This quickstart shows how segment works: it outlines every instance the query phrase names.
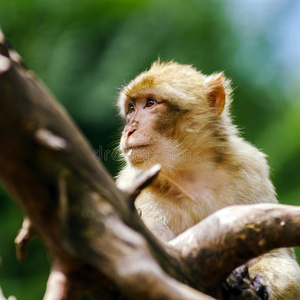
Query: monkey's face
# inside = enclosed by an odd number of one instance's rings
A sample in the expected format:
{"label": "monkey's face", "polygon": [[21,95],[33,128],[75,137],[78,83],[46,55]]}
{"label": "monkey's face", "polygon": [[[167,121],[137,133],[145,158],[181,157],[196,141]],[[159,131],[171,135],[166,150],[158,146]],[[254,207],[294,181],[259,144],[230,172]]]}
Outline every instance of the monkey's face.
{"label": "monkey's face", "polygon": [[118,99],[118,104],[121,115],[127,120],[121,139],[120,148],[129,164],[146,168],[156,163],[165,166],[169,169],[181,166],[187,161],[186,156],[191,156],[201,148],[208,147],[211,142],[210,137],[215,130],[218,118],[223,116],[222,112],[225,106],[226,92],[223,85],[226,80],[222,79],[222,74],[213,74],[208,77],[190,66],[181,65],[173,62],[167,63],[156,62],[152,65],[150,70],[143,72],[122,89]]}
{"label": "monkey's face", "polygon": [[121,139],[120,148],[124,154],[127,161],[134,165],[143,165],[147,166],[157,163],[163,163],[163,157],[170,153],[172,150],[172,144],[170,148],[170,139],[166,137],[166,133],[171,122],[170,117],[169,104],[165,100],[155,97],[151,94],[144,94],[134,98],[128,96],[124,103],[125,107],[125,115],[126,125],[123,131]]}

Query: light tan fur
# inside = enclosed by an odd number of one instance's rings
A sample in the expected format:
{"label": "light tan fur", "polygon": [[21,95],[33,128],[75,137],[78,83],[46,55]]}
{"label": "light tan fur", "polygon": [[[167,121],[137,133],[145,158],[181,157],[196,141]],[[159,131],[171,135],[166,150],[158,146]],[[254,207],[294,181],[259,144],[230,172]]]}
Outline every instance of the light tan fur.
{"label": "light tan fur", "polygon": [[[162,169],[157,179],[143,191],[136,201],[136,206],[142,213],[142,219],[157,237],[163,240],[169,240],[220,208],[235,204],[244,204],[277,201],[274,188],[269,178],[269,168],[264,154],[240,137],[238,131],[231,121],[230,115],[231,91],[230,82],[221,72],[207,76],[190,66],[173,62],[163,63],[159,61],[154,63],[148,71],[143,72],[122,89],[118,101],[121,115],[126,119],[127,124],[123,132],[120,147],[127,163],[117,178],[117,183],[120,188],[125,188],[130,185],[136,173],[157,163],[161,163]],[[279,249],[251,262],[249,271],[252,278],[260,273],[266,281],[270,300],[297,300],[300,296],[300,269],[294,258],[293,250],[287,249]],[[149,108],[145,104],[151,96],[158,102]],[[131,114],[127,114],[126,110],[131,103],[137,106]],[[158,123],[158,129],[153,125]]]}

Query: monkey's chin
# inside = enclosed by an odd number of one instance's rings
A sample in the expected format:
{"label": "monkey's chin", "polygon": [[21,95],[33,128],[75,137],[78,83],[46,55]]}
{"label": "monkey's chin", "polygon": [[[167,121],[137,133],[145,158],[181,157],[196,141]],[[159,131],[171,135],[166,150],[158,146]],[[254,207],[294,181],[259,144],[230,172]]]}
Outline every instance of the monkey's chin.
{"label": "monkey's chin", "polygon": [[150,145],[145,145],[141,146],[137,146],[124,150],[126,159],[131,165],[136,166],[141,166],[145,165],[145,167],[152,165],[155,163],[155,152]]}

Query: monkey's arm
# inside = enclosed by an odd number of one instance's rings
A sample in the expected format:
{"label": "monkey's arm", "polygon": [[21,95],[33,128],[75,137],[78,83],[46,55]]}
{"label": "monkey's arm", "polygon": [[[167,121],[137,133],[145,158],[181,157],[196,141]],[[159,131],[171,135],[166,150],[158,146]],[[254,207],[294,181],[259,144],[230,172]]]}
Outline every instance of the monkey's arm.
{"label": "monkey's arm", "polygon": [[283,248],[281,249],[274,250],[254,260],[249,262],[249,268],[250,278],[254,278],[258,275],[262,275],[266,283],[267,289],[269,296],[268,300],[298,300],[300,297],[299,291],[300,289],[300,268],[295,259],[294,249],[288,248]]}

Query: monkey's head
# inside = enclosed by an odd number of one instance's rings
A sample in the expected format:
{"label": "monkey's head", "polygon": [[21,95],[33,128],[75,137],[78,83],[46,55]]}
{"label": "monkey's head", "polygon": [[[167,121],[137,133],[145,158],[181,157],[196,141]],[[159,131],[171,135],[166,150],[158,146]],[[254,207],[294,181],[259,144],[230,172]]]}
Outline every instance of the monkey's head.
{"label": "monkey's head", "polygon": [[208,133],[207,127],[213,132],[212,126],[218,126],[225,122],[230,122],[228,111],[230,100],[230,82],[226,80],[222,73],[206,76],[191,66],[178,64],[174,62],[162,63],[158,61],[152,64],[151,68],[139,75],[121,90],[118,100],[119,112],[125,120],[126,124],[121,137],[120,148],[126,159],[131,165],[148,167],[155,163],[172,165],[179,163],[184,156],[185,151],[195,151],[201,149],[201,145],[205,144]]}

